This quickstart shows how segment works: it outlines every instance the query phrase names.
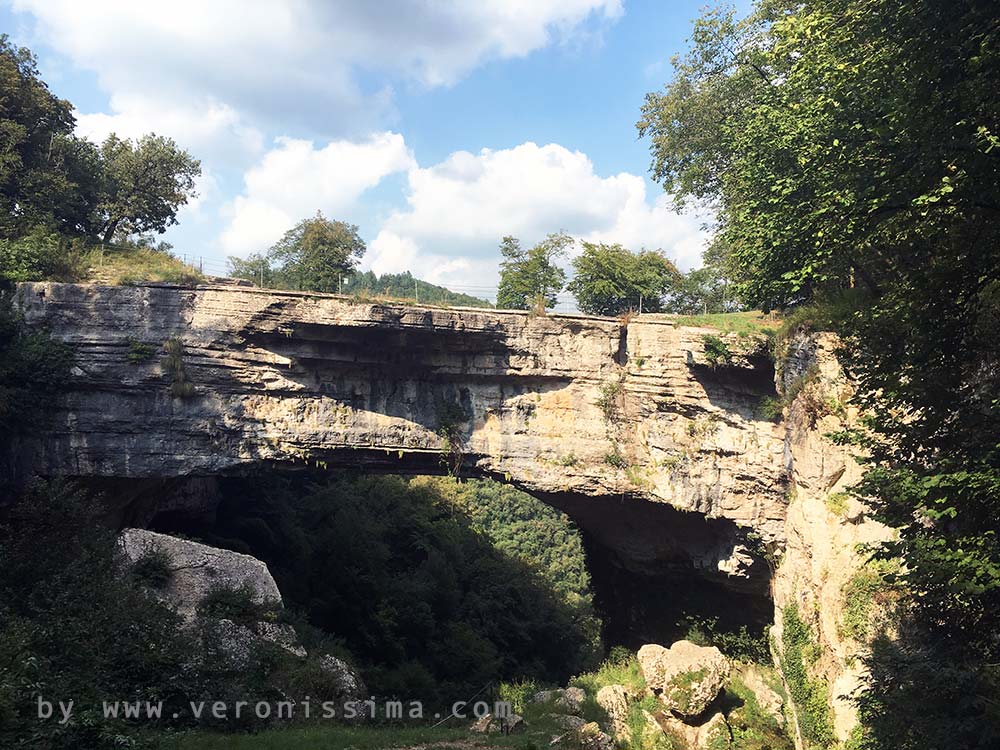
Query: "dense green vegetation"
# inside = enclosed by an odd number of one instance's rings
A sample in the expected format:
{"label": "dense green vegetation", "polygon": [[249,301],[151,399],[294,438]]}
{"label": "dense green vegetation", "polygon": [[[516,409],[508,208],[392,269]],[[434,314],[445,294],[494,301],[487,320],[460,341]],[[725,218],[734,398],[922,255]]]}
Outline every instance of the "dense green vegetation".
{"label": "dense green vegetation", "polygon": [[[809,318],[837,323],[845,339],[844,361],[859,387],[858,401],[867,415],[865,431],[847,436],[865,449],[867,473],[857,490],[880,520],[901,530],[879,555],[902,560],[898,632],[874,634],[867,660],[873,681],[859,699],[863,729],[856,743],[867,748],[988,748],[1000,743],[1000,444],[1000,351],[994,329],[1000,317],[1000,104],[1000,29],[994,3],[982,0],[900,3],[887,0],[819,0],[802,4],[760,0],[745,21],[726,11],[710,11],[696,23],[690,53],[675,62],[675,76],[664,91],[648,95],[638,130],[651,137],[655,177],[682,200],[712,201],[719,211],[715,247],[743,302],[764,309],[813,303]],[[835,314],[815,314],[830,305]]]}
{"label": "dense green vegetation", "polygon": [[[193,630],[180,628],[180,616],[156,599],[148,579],[156,565],[143,566],[137,575],[129,574],[114,539],[116,533],[101,520],[105,510],[99,501],[62,483],[38,483],[22,491],[15,502],[4,506],[0,515],[0,747],[84,748],[134,747],[150,737],[141,732],[148,723],[104,716],[103,701],[163,701],[161,728],[213,723],[207,714],[197,720],[188,709],[189,701],[241,699],[252,695],[274,699],[281,694],[331,690],[323,676],[274,645],[249,649],[246,664],[236,671],[211,635],[209,620]],[[39,699],[54,704],[54,719],[39,719]],[[64,721],[57,702],[74,701],[70,718]],[[226,728],[248,729],[265,723],[250,719]]]}
{"label": "dense green vegetation", "polygon": [[427,304],[474,307],[493,307],[488,301],[471,295],[454,292],[444,287],[417,279],[409,272],[377,275],[370,271],[357,273],[346,279],[343,286],[344,293],[353,294],[362,298],[381,296],[396,299],[410,300]]}
{"label": "dense green vegetation", "polygon": [[678,285],[681,276],[674,264],[659,252],[645,251],[633,253],[619,245],[584,242],[582,253],[573,259],[574,277],[567,287],[576,297],[580,309],[587,313],[611,316],[631,311],[659,312],[667,295]]}
{"label": "dense green vegetation", "polygon": [[195,179],[200,173],[200,164],[168,138],[149,134],[133,142],[111,135],[99,146],[73,134],[75,123],[72,104],[53,95],[38,75],[35,57],[26,49],[13,46],[6,35],[0,35],[0,143],[3,153],[0,163],[0,279],[25,280],[54,277],[81,278],[81,255],[100,243],[114,243],[120,247],[152,244],[142,235],[162,232],[176,221],[177,212],[195,193]]}
{"label": "dense green vegetation", "polygon": [[[39,746],[64,748],[110,745],[126,729],[100,720],[100,699],[115,696],[151,695],[151,699],[170,700],[179,696],[177,690],[195,685],[171,683],[180,672],[187,644],[179,633],[177,617],[119,572],[112,531],[101,529],[97,520],[99,509],[79,494],[57,485],[39,485],[28,491],[14,508],[6,508],[0,524],[0,701],[2,744],[12,747],[30,737]],[[53,702],[74,700],[79,708],[78,720],[64,725],[38,721],[35,703],[38,694]],[[134,634],[132,638],[121,638],[122,633]]]}
{"label": "dense green vegetation", "polygon": [[246,258],[230,257],[228,263],[231,274],[238,278],[244,278],[269,288],[290,289],[325,292],[337,292],[346,277],[354,273],[358,261],[366,252],[366,245],[358,233],[358,227],[343,221],[326,219],[318,210],[316,215],[301,221],[288,231],[264,253],[254,253]]}
{"label": "dense green vegetation", "polygon": [[512,488],[494,483],[429,478],[369,477],[326,479],[271,475],[224,481],[224,498],[215,527],[184,529],[211,544],[250,553],[267,562],[289,607],[301,609],[312,625],[334,635],[354,658],[375,694],[442,702],[467,695],[498,679],[526,678],[553,684],[592,664],[599,653],[599,623],[595,616],[580,538],[564,516]]}
{"label": "dense green vegetation", "polygon": [[794,704],[795,721],[804,743],[809,750],[826,748],[833,744],[834,736],[828,703],[829,688],[822,680],[810,675],[810,668],[821,655],[809,626],[805,623],[794,605],[784,608],[783,619],[782,650],[778,658]]}

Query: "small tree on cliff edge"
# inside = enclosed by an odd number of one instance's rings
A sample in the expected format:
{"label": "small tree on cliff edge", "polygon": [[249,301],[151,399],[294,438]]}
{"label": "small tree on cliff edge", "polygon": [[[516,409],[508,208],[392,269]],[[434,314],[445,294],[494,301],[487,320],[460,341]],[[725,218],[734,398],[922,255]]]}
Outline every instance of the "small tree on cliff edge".
{"label": "small tree on cliff edge", "polygon": [[565,272],[553,263],[555,259],[564,255],[574,239],[564,233],[554,233],[530,249],[522,250],[519,239],[506,235],[501,242],[500,250],[503,257],[497,299],[497,307],[511,309],[527,309],[536,300],[542,300],[546,308],[554,307],[557,301],[557,295],[563,288],[565,281]]}
{"label": "small tree on cliff edge", "polygon": [[661,309],[664,296],[675,287],[680,277],[677,267],[659,252],[653,251],[631,252],[620,245],[583,242],[583,253],[572,261],[576,275],[567,288],[575,295],[581,311],[593,314],[611,316],[638,309],[656,313]]}
{"label": "small tree on cliff edge", "polygon": [[268,257],[278,268],[277,272],[289,286],[303,290],[330,292],[336,291],[341,277],[353,273],[359,260],[366,252],[366,245],[359,235],[357,226],[342,221],[328,220],[318,210],[315,216],[301,221],[268,250]]}

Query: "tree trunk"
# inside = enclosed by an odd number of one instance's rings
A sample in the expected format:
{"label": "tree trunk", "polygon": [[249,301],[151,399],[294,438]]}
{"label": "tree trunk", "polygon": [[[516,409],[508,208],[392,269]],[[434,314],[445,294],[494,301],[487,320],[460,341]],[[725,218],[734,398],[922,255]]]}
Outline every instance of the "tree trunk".
{"label": "tree trunk", "polygon": [[110,243],[118,226],[120,222],[120,219],[116,219],[109,222],[103,236],[103,243]]}

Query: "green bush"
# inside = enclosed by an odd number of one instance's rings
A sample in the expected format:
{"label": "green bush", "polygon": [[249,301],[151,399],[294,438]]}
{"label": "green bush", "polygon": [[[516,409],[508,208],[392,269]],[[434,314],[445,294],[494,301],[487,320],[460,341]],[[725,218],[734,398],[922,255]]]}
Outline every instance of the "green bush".
{"label": "green bush", "polygon": [[131,566],[131,572],[140,582],[155,589],[161,589],[165,587],[173,575],[170,558],[168,554],[157,548],[153,548],[144,552]]}
{"label": "green bush", "polygon": [[184,344],[180,339],[175,337],[166,341],[163,348],[166,353],[166,370],[171,376],[170,394],[178,398],[188,398],[195,394],[194,385],[188,379],[184,362]]}
{"label": "green bush", "polygon": [[73,277],[73,257],[69,241],[56,232],[43,227],[39,227],[21,237],[0,239],[0,279],[13,282],[34,281],[52,278]]}
{"label": "green bush", "polygon": [[714,368],[731,365],[733,360],[733,354],[726,342],[714,335],[706,334],[702,338],[704,356],[711,368]]}
{"label": "green bush", "polygon": [[760,419],[775,422],[780,422],[783,416],[783,410],[785,405],[781,399],[773,397],[763,397],[758,403],[755,409],[755,416]]}
{"label": "green bush", "polygon": [[526,708],[529,704],[529,699],[541,689],[535,680],[523,679],[501,682],[499,690],[499,699],[510,704],[514,713],[523,714]]}
{"label": "green bush", "polygon": [[127,343],[129,348],[127,357],[130,363],[139,364],[148,361],[154,357],[157,352],[157,348],[149,344],[144,343],[134,339],[129,339]]}
{"label": "green bush", "polygon": [[843,586],[842,593],[844,599],[840,629],[842,635],[863,643],[876,632],[882,631],[891,619],[893,605],[901,589],[898,580],[900,566],[898,560],[884,560],[876,559],[870,561],[853,575]]}
{"label": "green bush", "polygon": [[279,605],[275,602],[262,602],[257,600],[256,592],[248,582],[238,586],[223,584],[213,586],[198,604],[198,614],[202,617],[217,619],[227,619],[240,624],[248,625],[263,621],[273,621],[278,619]]}
{"label": "green bush", "polygon": [[615,468],[624,469],[629,466],[627,458],[621,453],[617,445],[613,449],[604,456],[604,463]]}
{"label": "green bush", "polygon": [[739,706],[728,714],[727,721],[732,733],[732,750],[793,750],[794,743],[777,719],[761,707],[755,693],[746,686],[739,678],[735,676],[726,687],[727,698],[731,698],[733,703],[740,702]]}
{"label": "green bush", "polygon": [[624,382],[622,378],[616,380],[603,383],[600,387],[600,395],[598,399],[595,403],[600,409],[603,415],[605,422],[610,425],[615,423],[620,419],[624,389]]}

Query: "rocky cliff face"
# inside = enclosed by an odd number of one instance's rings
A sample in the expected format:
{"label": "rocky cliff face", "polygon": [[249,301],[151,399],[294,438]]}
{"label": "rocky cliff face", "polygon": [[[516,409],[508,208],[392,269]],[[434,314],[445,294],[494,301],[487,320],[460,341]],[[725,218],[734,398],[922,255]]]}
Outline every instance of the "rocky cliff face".
{"label": "rocky cliff face", "polygon": [[782,434],[778,426],[754,416],[760,399],[773,391],[771,366],[755,339],[730,338],[725,362],[706,359],[704,338],[718,332],[642,318],[627,323],[597,318],[359,303],[325,295],[262,291],[238,287],[109,286],[21,284],[17,299],[30,326],[42,327],[77,348],[72,383],[57,409],[55,426],[31,458],[32,469],[45,474],[146,479],[213,475],[261,461],[330,466],[367,466],[380,471],[474,473],[507,480],[566,511],[600,542],[615,550],[624,564],[643,569],[682,564],[725,578],[767,574],[746,538],[749,531],[766,544],[781,545],[786,505]]}
{"label": "rocky cliff face", "polygon": [[[846,741],[858,719],[850,696],[863,685],[864,669],[858,657],[864,648],[857,640],[857,623],[852,625],[851,618],[872,616],[869,602],[850,602],[852,581],[865,574],[866,553],[863,546],[887,539],[892,531],[867,516],[865,506],[845,492],[860,479],[861,469],[850,448],[834,443],[829,436],[857,423],[860,415],[850,401],[854,391],[836,358],[838,340],[832,333],[798,334],[789,340],[777,379],[780,390],[793,397],[785,415],[787,463],[790,477],[790,498],[785,524],[785,547],[773,578],[775,625],[772,630],[779,661],[784,650],[786,615],[792,612],[808,627],[818,659],[804,665],[808,676],[828,697],[828,713],[819,719],[828,723],[837,741]],[[801,705],[792,707],[797,711],[807,710]]]}
{"label": "rocky cliff face", "polygon": [[[848,584],[864,566],[856,545],[884,538],[890,532],[866,518],[863,506],[843,492],[859,477],[855,459],[825,436],[857,420],[848,383],[835,358],[836,339],[826,334],[794,336],[775,374],[757,339],[724,335],[721,358],[717,330],[683,327],[645,316],[626,322],[584,317],[362,303],[326,295],[270,292],[238,287],[104,287],[40,283],[20,285],[17,299],[27,321],[77,348],[72,381],[56,408],[54,428],[41,443],[24,447],[21,467],[38,473],[129,480],[133,499],[153,493],[163,507],[201,502],[212,477],[260,462],[321,466],[363,466],[373,471],[478,474],[506,480],[565,510],[629,572],[690,571],[774,596],[776,652],[784,650],[785,614],[793,610],[809,630],[822,656],[806,670],[827,689],[830,726],[839,739],[847,738],[855,719],[847,696],[863,678],[845,613]],[[789,403],[781,425],[757,417],[762,399],[775,395],[775,380]]]}

